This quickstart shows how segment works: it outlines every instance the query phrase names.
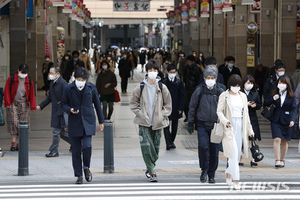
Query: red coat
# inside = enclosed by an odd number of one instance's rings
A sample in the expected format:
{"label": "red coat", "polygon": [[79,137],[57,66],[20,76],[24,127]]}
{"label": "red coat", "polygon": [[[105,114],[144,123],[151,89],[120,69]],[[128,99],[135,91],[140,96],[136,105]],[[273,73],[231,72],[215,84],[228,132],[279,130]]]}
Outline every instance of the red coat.
{"label": "red coat", "polygon": [[[18,73],[17,72],[14,76],[14,82],[11,86],[11,77],[10,75],[6,82],[4,92],[4,99],[5,107],[7,107],[11,105],[14,101],[19,84],[18,75]],[[36,102],[33,83],[32,79],[31,81],[31,86],[29,83],[29,78],[27,75],[25,82],[25,86],[27,102],[30,103],[30,109],[32,110],[36,110]]]}

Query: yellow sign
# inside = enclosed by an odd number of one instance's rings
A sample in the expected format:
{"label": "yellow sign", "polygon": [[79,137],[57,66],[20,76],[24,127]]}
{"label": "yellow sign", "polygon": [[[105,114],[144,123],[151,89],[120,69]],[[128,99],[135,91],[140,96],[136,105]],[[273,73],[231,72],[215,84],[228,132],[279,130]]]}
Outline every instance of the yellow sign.
{"label": "yellow sign", "polygon": [[232,0],[232,5],[236,5],[237,1],[238,0]]}
{"label": "yellow sign", "polygon": [[252,56],[247,56],[247,67],[255,67],[255,56],[254,56],[250,55]]}
{"label": "yellow sign", "polygon": [[178,42],[175,42],[175,48],[177,51],[178,47]]}

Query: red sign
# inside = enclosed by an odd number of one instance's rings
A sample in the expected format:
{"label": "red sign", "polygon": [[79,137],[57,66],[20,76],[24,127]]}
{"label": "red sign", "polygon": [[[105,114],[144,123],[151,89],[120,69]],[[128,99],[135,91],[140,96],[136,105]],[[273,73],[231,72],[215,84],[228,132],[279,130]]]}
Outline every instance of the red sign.
{"label": "red sign", "polygon": [[222,14],[222,0],[214,0],[214,6],[213,4],[214,8],[214,14]]}
{"label": "red sign", "polygon": [[233,11],[232,4],[232,0],[223,0],[223,4],[222,11],[224,12],[228,12]]}
{"label": "red sign", "polygon": [[182,3],[181,6],[181,13],[182,11],[181,16],[182,24],[188,24],[188,3]]}
{"label": "red sign", "polygon": [[64,3],[63,9],[62,12],[65,13],[72,13],[72,0],[65,0]]}
{"label": "red sign", "polygon": [[253,0],[254,4],[250,6],[250,12],[253,13],[260,13],[261,5],[261,4],[260,0]]}
{"label": "red sign", "polygon": [[209,17],[210,12],[209,7],[209,0],[201,0],[201,17]]}
{"label": "red sign", "polygon": [[170,27],[174,27],[175,21],[175,12],[173,11],[169,11],[170,16],[169,21],[169,23]]}
{"label": "red sign", "polygon": [[189,13],[190,21],[197,21],[197,16],[198,18],[197,13],[197,4],[196,2],[198,1],[194,0],[189,0]]}

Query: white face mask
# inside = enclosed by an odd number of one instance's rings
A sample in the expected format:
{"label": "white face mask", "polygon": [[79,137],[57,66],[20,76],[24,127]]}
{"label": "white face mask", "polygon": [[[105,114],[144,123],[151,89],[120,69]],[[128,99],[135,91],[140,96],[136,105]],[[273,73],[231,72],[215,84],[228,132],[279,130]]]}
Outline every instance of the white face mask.
{"label": "white face mask", "polygon": [[235,87],[231,86],[230,89],[232,92],[237,94],[240,90],[240,89],[239,85],[238,87]]}
{"label": "white face mask", "polygon": [[155,80],[157,76],[157,72],[148,72],[148,77],[153,80]]}
{"label": "white face mask", "polygon": [[249,91],[253,88],[253,84],[245,84],[244,87],[247,91]]}
{"label": "white face mask", "polygon": [[283,76],[285,73],[285,71],[280,71],[279,73],[278,71],[278,76]]}
{"label": "white face mask", "polygon": [[26,78],[28,74],[23,74],[19,72],[19,77],[22,78]]}
{"label": "white face mask", "polygon": [[69,60],[69,57],[65,57],[65,60]]}
{"label": "white face mask", "polygon": [[83,89],[86,83],[86,81],[81,81],[75,80],[75,84],[80,91]]}
{"label": "white face mask", "polygon": [[73,59],[76,63],[78,60],[78,58],[73,58]]}
{"label": "white face mask", "polygon": [[103,65],[102,68],[102,69],[106,70],[107,69],[107,65]]}
{"label": "white face mask", "polygon": [[171,74],[169,73],[168,75],[169,79],[173,80],[176,76],[176,74]]}
{"label": "white face mask", "polygon": [[280,92],[284,91],[287,87],[287,84],[285,84],[279,83],[277,86]]}
{"label": "white face mask", "polygon": [[87,52],[82,52],[82,55],[85,55],[86,53]]}
{"label": "white face mask", "polygon": [[48,58],[44,59],[48,62],[51,60]]}
{"label": "white face mask", "polygon": [[55,80],[56,78],[56,76],[51,74],[49,76],[50,81],[51,80]]}
{"label": "white face mask", "polygon": [[205,82],[208,87],[212,87],[216,84],[216,80],[214,79],[207,79],[209,80],[205,80]]}
{"label": "white face mask", "polygon": [[227,65],[229,69],[232,69],[234,65],[235,64],[229,63],[227,64],[229,65]]}

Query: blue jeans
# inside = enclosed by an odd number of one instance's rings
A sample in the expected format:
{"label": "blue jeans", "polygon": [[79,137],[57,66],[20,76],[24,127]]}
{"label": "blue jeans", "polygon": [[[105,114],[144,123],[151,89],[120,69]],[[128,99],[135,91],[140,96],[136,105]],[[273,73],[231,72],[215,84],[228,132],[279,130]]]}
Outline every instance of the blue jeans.
{"label": "blue jeans", "polygon": [[209,177],[214,178],[215,174],[216,169],[217,171],[218,166],[219,156],[219,152],[220,144],[211,143],[210,140],[211,131],[213,128],[213,126],[206,126],[202,124],[198,123],[197,125],[198,139],[198,151],[199,163],[200,167],[203,171],[207,172]]}

